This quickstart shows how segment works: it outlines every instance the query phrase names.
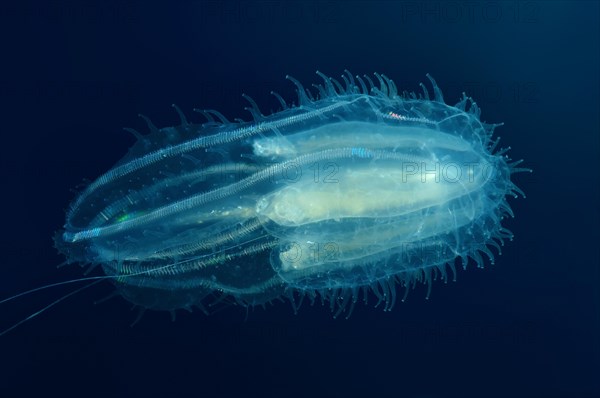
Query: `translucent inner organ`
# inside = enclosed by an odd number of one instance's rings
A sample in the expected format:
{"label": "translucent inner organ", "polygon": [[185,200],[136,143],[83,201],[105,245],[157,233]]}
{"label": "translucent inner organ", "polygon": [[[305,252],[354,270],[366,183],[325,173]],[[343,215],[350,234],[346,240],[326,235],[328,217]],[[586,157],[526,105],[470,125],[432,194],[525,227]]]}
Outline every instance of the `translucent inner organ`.
{"label": "translucent inner organ", "polygon": [[[337,159],[292,170],[282,186],[261,197],[257,203],[257,214],[270,234],[280,239],[280,248],[273,265],[282,277],[293,271],[319,272],[318,266],[325,270],[356,267],[383,252],[386,256],[401,250],[403,245],[419,243],[469,224],[484,211],[479,192],[489,177],[490,164],[465,141],[458,137],[425,127],[390,126],[356,122],[347,122],[325,126],[306,132],[285,137],[257,139],[254,144],[255,155],[285,157],[296,157],[307,153],[330,148],[351,147],[356,149],[356,156],[350,159]],[[391,156],[376,159],[368,157],[368,150],[386,151]]]}
{"label": "translucent inner organ", "polygon": [[[310,177],[289,185],[262,198],[258,205],[258,212],[281,226],[297,226],[332,219],[363,217],[392,217],[410,213],[421,209],[442,204],[467,193],[477,187],[477,183],[473,182],[468,185],[447,181],[443,178],[438,178],[433,174],[423,174],[423,180],[420,172],[413,174],[412,163],[403,163],[369,168],[362,165],[353,168],[351,162],[343,161],[339,167],[340,171],[336,175],[336,181],[328,183],[312,181]],[[433,166],[427,168],[433,170]]]}

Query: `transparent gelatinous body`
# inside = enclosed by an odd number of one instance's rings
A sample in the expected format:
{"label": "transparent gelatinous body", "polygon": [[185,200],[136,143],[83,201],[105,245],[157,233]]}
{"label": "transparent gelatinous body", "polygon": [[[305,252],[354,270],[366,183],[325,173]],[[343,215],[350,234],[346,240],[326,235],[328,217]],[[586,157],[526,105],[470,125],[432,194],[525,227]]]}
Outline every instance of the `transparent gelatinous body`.
{"label": "transparent gelatinous body", "polygon": [[415,281],[429,282],[435,272],[446,278],[446,267],[454,269],[454,262],[472,257],[481,266],[481,251],[494,258],[487,246],[497,246],[512,235],[499,224],[505,214],[512,214],[505,197],[519,191],[509,178],[518,170],[501,152],[494,155],[493,126],[480,122],[478,108],[467,96],[454,106],[446,105],[433,79],[434,95],[399,94],[393,82],[383,75],[374,74],[379,84],[348,74],[343,76],[344,85],[325,76],[316,100],[293,78],[299,92],[297,106],[282,103],[282,111],[264,117],[252,101],[253,122],[231,123],[216,111],[206,111],[207,124],[189,124],[183,116],[181,126],[156,129],[142,138],[116,166],[87,187],[72,204],[65,227],[57,236],[57,246],[73,262],[100,264],[126,299],[148,308],[169,310],[203,305],[204,298],[215,294],[231,296],[244,305],[262,304],[280,296],[314,299],[318,293],[339,313],[353,308],[360,290],[370,288],[390,309],[395,299],[395,283],[410,287]]}

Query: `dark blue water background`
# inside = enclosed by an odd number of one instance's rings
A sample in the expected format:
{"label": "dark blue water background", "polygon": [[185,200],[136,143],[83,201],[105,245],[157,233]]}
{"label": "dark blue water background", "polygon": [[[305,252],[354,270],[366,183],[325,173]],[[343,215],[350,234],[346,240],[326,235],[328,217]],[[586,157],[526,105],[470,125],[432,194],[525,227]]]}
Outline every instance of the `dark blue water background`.
{"label": "dark blue water background", "polygon": [[[74,195],[69,189],[108,170],[132,145],[134,138],[121,127],[145,128],[137,113],[147,114],[159,127],[178,123],[170,104],[177,103],[194,121],[202,118],[190,111],[195,107],[217,109],[227,116],[249,118],[241,93],[251,94],[265,112],[278,109],[271,89],[292,100],[294,88],[284,77],[289,73],[308,85],[319,82],[315,69],[337,77],[346,67],[356,74],[381,72],[394,79],[399,88],[416,90],[428,71],[436,78],[448,102],[456,101],[463,90],[474,97],[482,109],[482,120],[506,123],[497,130],[515,158],[524,158],[535,173],[516,177],[527,198],[510,202],[517,217],[506,224],[517,235],[494,265],[459,273],[457,283],[435,283],[430,301],[425,300],[426,289],[420,286],[390,313],[360,304],[349,320],[333,320],[326,308],[304,306],[296,316],[287,302],[248,313],[236,306],[212,315],[180,313],[173,324],[168,313],[147,313],[134,328],[128,327],[136,315],[120,297],[97,306],[92,303],[113,291],[108,282],[79,294],[0,339],[0,397],[272,396],[425,397],[590,397],[600,395],[599,146],[599,7],[597,2],[364,2],[181,2],[51,2],[2,4],[0,82],[2,118],[0,160],[1,205],[0,296],[5,297],[36,286],[82,276],[79,267],[55,268],[63,259],[53,250],[51,237],[64,221],[64,211]],[[7,327],[73,289],[68,287],[44,292],[0,306],[1,327]]]}

